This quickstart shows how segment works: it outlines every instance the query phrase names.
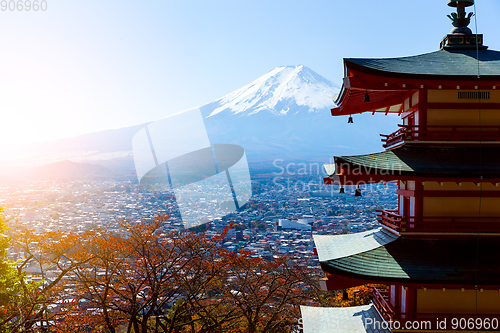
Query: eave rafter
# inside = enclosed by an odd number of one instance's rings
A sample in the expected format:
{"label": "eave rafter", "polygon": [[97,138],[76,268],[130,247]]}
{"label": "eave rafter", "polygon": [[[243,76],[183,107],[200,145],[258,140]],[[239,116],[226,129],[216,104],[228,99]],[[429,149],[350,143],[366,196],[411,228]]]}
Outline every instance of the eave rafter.
{"label": "eave rafter", "polygon": [[439,184],[446,182],[454,182],[458,184],[470,182],[477,185],[481,183],[490,183],[496,186],[500,186],[500,178],[481,179],[480,176],[467,178],[456,176],[422,176],[398,174],[378,174],[362,173],[364,174],[351,175],[353,174],[348,175],[342,174],[329,176],[324,178],[324,185],[340,185],[342,186],[347,185],[356,186],[381,183],[385,183],[401,181],[415,181],[422,185],[426,182],[435,182]]}
{"label": "eave rafter", "polygon": [[[389,111],[390,108],[403,103],[407,98],[417,91],[429,89],[480,90],[493,90],[500,89],[500,80],[497,78],[491,80],[479,79],[476,77],[454,78],[446,77],[438,78],[430,76],[428,77],[415,77],[409,76],[404,78],[398,77],[392,77],[387,73],[382,72],[378,75],[371,74],[349,68],[346,72],[349,74],[343,79],[343,83],[341,94],[337,100],[337,107],[331,109],[332,116],[346,115],[367,112],[382,112],[386,114],[390,112],[396,112],[400,114],[404,110],[393,111]],[[367,92],[370,97],[370,102],[365,102],[364,97]]]}
{"label": "eave rafter", "polygon": [[[363,102],[365,91],[346,89],[346,95],[339,107],[331,109],[332,116],[341,115],[356,114],[366,112],[381,112],[388,113],[390,108],[396,105],[402,104],[405,98],[409,96],[407,91],[393,91],[389,93],[381,91],[370,91],[370,102]],[[399,107],[395,113],[399,113],[402,111]]]}
{"label": "eave rafter", "polygon": [[[322,265],[322,268],[325,273],[326,277],[320,279],[320,286],[323,291],[332,291],[344,289],[366,284],[396,284],[407,288],[426,289],[441,289],[445,287],[449,289],[455,289],[460,290],[463,288],[469,290],[476,290],[478,286],[474,284],[439,283],[432,283],[428,281],[425,282],[421,281],[413,281],[410,279],[402,281],[400,280],[388,278],[377,278],[352,274],[346,274],[345,272],[333,269],[327,265]],[[480,288],[488,290],[496,290],[500,291],[499,285],[495,284],[490,284],[486,285],[481,285]]]}

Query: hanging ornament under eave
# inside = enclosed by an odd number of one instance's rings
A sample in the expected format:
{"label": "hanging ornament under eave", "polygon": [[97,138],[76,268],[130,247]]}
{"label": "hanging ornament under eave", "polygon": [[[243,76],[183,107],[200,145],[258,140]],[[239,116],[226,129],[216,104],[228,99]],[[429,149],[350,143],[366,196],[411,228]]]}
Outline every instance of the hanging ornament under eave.
{"label": "hanging ornament under eave", "polygon": [[364,103],[370,102],[370,98],[368,93],[366,89],[364,97],[363,102]]}

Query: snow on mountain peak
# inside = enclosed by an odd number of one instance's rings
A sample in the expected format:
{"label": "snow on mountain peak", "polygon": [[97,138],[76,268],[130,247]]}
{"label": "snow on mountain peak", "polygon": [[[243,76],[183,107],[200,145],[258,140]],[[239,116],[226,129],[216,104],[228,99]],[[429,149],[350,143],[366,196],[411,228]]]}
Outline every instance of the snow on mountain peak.
{"label": "snow on mountain peak", "polygon": [[285,115],[291,110],[296,109],[298,105],[301,109],[306,108],[310,112],[320,109],[333,107],[332,96],[339,90],[338,86],[303,65],[297,66],[289,66],[277,67],[261,77],[247,85],[213,102],[218,106],[210,113],[209,117],[213,116],[223,111],[227,110],[234,114],[243,115],[249,115],[257,113],[263,110],[267,110],[277,115]]}

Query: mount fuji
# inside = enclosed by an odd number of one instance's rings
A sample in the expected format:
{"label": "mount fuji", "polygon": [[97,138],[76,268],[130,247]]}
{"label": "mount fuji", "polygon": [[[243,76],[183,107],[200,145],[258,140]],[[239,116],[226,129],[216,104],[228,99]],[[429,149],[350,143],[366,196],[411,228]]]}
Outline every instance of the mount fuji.
{"label": "mount fuji", "polygon": [[[331,117],[330,110],[334,105],[332,97],[339,91],[339,86],[326,79],[312,70],[302,65],[278,67],[245,86],[214,101],[200,107],[211,144],[224,143],[237,144],[245,148],[249,164],[260,163],[269,163],[277,159],[287,161],[328,162],[332,155],[349,155],[382,151],[379,133],[392,133],[396,129],[399,117],[365,114],[354,116],[354,124],[347,124],[347,117]],[[75,137],[27,147],[23,156],[16,161],[9,161],[8,165],[13,166],[17,163],[34,166],[65,160],[79,162],[99,164],[117,172],[134,173],[132,154],[132,138],[145,124],[135,126],[87,134]]]}
{"label": "mount fuji", "polygon": [[400,117],[365,114],[354,116],[354,124],[347,124],[347,117],[331,117],[330,109],[334,106],[333,99],[339,90],[338,86],[305,66],[294,66],[278,67],[251,83],[219,99],[201,107],[207,129],[212,143],[233,143],[241,145],[252,159],[258,160],[282,159],[292,161],[326,161],[333,155],[349,155],[381,151],[380,133],[392,133],[396,128]]}
{"label": "mount fuji", "polygon": [[277,116],[286,116],[287,114],[308,113],[327,108],[332,105],[332,96],[338,91],[339,87],[308,68],[301,65],[295,66],[278,67],[247,85],[205,106],[207,110],[213,110],[207,117],[214,117],[225,112],[241,117],[254,115],[261,112],[269,112]]}

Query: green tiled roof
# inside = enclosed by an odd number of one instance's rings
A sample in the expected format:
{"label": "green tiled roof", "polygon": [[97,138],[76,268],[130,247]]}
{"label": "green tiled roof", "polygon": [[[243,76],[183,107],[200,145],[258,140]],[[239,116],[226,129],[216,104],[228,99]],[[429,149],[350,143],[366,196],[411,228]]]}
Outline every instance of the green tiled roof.
{"label": "green tiled roof", "polygon": [[415,170],[406,164],[402,158],[397,155],[394,151],[385,151],[383,152],[364,155],[348,156],[343,156],[335,157],[335,161],[337,164],[341,160],[348,162],[354,165],[366,167],[366,169],[381,170],[389,170],[406,171],[411,172]]}
{"label": "green tiled roof", "polygon": [[423,283],[450,283],[484,285],[498,284],[498,276],[500,276],[500,257],[492,254],[500,253],[500,242],[496,239],[483,239],[479,242],[475,239],[465,239],[461,240],[451,239],[432,240],[412,239],[404,239],[400,238],[395,241],[372,250],[333,260],[321,261],[322,270],[340,275],[355,277],[378,281],[410,282]]}
{"label": "green tiled roof", "polygon": [[347,156],[339,156],[334,158],[337,165],[347,162],[351,165],[351,171],[359,167],[362,172],[385,174],[393,174],[401,172],[401,174],[416,174],[426,176],[450,175],[473,176],[481,175],[485,177],[500,177],[500,148],[494,147],[464,147],[460,148],[456,147],[449,148],[445,147],[424,147],[418,146],[407,145],[392,150],[367,155]]}
{"label": "green tiled roof", "polygon": [[[441,50],[434,52],[415,56],[396,58],[367,59],[359,58],[349,58],[345,59],[346,63],[352,63],[374,70],[400,74],[451,76],[477,76],[478,72],[477,54],[477,50]],[[479,50],[479,67],[481,76],[496,76],[500,75],[500,52],[491,50]]]}

